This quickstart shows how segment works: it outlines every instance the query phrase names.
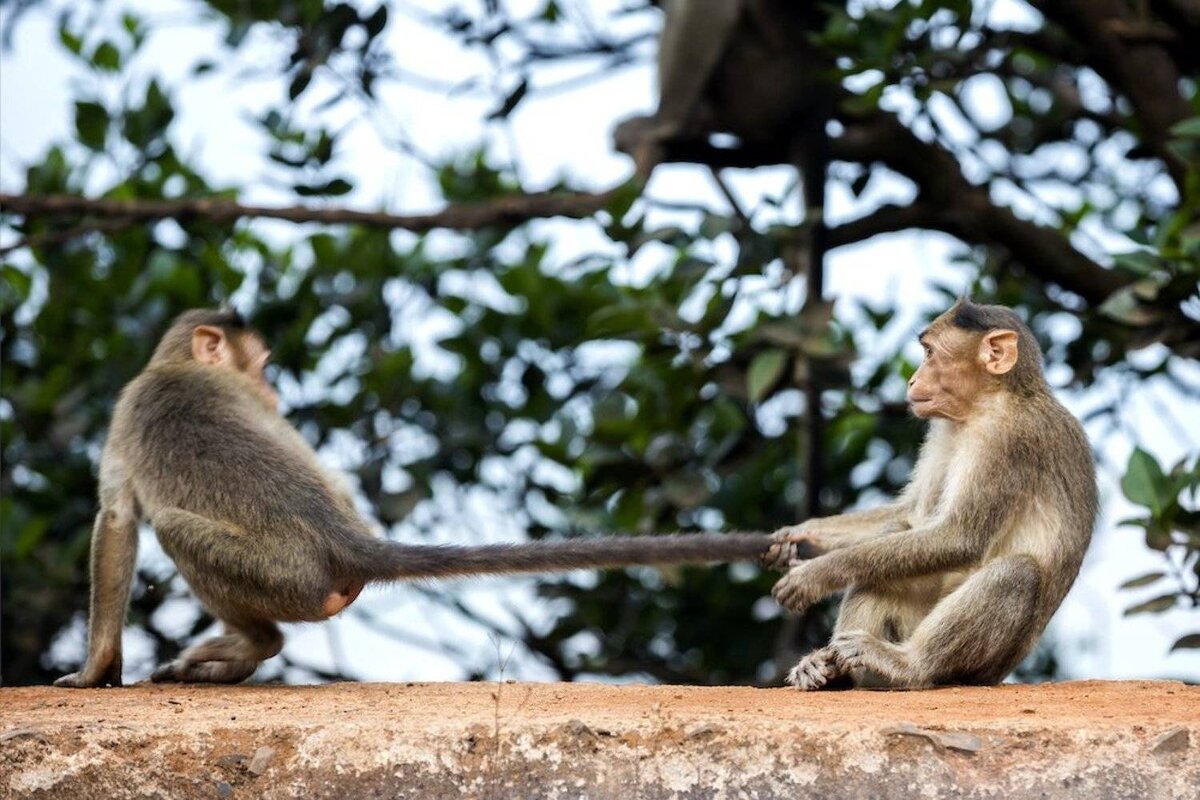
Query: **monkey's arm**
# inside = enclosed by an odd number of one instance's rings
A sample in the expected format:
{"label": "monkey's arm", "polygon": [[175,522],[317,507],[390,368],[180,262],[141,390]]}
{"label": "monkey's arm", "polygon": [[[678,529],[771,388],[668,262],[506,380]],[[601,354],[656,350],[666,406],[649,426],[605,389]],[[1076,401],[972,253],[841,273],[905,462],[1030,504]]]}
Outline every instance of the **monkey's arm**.
{"label": "monkey's arm", "polygon": [[763,558],[763,565],[771,569],[788,570],[793,560],[811,558],[836,550],[872,540],[888,534],[907,529],[909,508],[905,503],[895,502],[876,508],[827,517],[811,519],[797,525],[780,528],[772,536],[776,542]]}
{"label": "monkey's arm", "polygon": [[977,562],[983,555],[990,537],[984,529],[963,524],[966,520],[956,519],[920,528],[892,533],[829,553],[793,567],[774,587],[772,594],[781,605],[793,610],[800,610],[841,589],[851,586],[870,586],[952,570]]}
{"label": "monkey's arm", "polygon": [[132,489],[126,482],[115,489],[101,492],[101,508],[94,521],[90,555],[91,585],[88,650],[85,664],[79,671],[57,679],[54,685],[75,688],[122,685],[122,665],[121,636],[132,586],[133,573],[136,560],[138,512]]}
{"label": "monkey's arm", "polygon": [[897,502],[871,509],[851,512],[834,516],[811,519],[798,525],[786,527],[776,533],[776,537],[790,541],[797,541],[806,535],[818,539],[830,549],[840,548],[864,539],[874,538],[884,532],[890,532],[907,526],[908,506]]}

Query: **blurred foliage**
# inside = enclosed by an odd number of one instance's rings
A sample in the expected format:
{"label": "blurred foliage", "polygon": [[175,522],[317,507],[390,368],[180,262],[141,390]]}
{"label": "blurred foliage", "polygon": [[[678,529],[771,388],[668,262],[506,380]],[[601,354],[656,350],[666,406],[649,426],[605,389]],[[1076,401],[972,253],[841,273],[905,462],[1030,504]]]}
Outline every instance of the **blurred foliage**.
{"label": "blurred foliage", "polygon": [[[1132,453],[1121,484],[1125,496],[1132,502],[1146,508],[1148,515],[1125,520],[1122,524],[1140,527],[1144,530],[1146,546],[1162,553],[1164,568],[1129,579],[1121,589],[1154,589],[1155,595],[1126,609],[1125,614],[1160,613],[1177,607],[1200,608],[1200,513],[1196,502],[1200,493],[1200,458],[1184,459],[1165,472],[1155,458],[1139,448]],[[1170,650],[1200,648],[1200,633],[1191,633],[1178,639]]]}
{"label": "blurred foliage", "polygon": [[[550,255],[562,231],[537,224],[422,236],[356,228],[225,223],[189,218],[137,225],[7,216],[7,231],[28,242],[0,265],[0,364],[2,660],[8,683],[45,682],[62,670],[46,652],[87,606],[86,559],[98,455],[114,396],[143,365],[166,322],[183,308],[230,303],[248,312],[274,346],[277,379],[291,418],[317,448],[349,450],[349,469],[382,523],[417,537],[443,525],[436,499],[478,489],[533,537],[704,529],[770,529],[795,522],[805,500],[802,380],[813,369],[822,371],[828,427],[824,507],[834,510],[876,500],[904,484],[923,430],[903,412],[904,379],[915,368],[894,308],[841,304],[833,321],[800,319],[798,284],[779,259],[794,229],[777,221],[784,198],[770,199],[750,217],[708,209],[672,224],[632,185],[606,209],[573,229],[605,244],[564,260]],[[139,56],[155,33],[153,20],[124,12],[113,22],[109,4],[42,5],[40,13],[58,11],[59,43],[88,77],[74,84],[74,136],[49,147],[25,172],[21,192],[118,198],[238,197],[257,182],[293,199],[353,195],[356,178],[339,167],[340,116],[378,112],[385,88],[413,81],[387,35],[398,13],[487,56],[493,74],[446,90],[495,95],[476,150],[447,161],[428,159],[405,139],[383,137],[399,157],[421,160],[445,201],[486,201],[524,190],[516,169],[490,156],[486,134],[542,90],[564,90],[542,78],[563,61],[588,66],[576,83],[646,57],[659,13],[647,2],[620,8],[605,26],[581,4],[550,1],[522,16],[500,1],[439,11],[307,0],[207,1],[201,24],[221,27],[224,46],[173,85]],[[1001,248],[963,247],[975,297],[1020,308],[1071,386],[1088,386],[1106,371],[1142,380],[1158,376],[1195,398],[1197,390],[1176,373],[1176,341],[1151,324],[1166,311],[1196,320],[1200,245],[1197,119],[1175,127],[1171,146],[1188,168],[1174,193],[1162,161],[1136,152],[1140,119],[1089,67],[1087,45],[1059,26],[1043,33],[1079,48],[1079,60],[1066,64],[1028,38],[990,30],[972,3],[912,2],[852,11],[835,8],[819,39],[839,56],[844,79],[875,77],[847,101],[847,114],[888,105],[899,92],[912,100],[909,124],[974,169],[973,180],[1033,200],[1058,236],[1123,241],[1107,255],[1134,281],[1096,308],[1037,278]],[[676,683],[769,681],[828,631],[828,606],[796,622],[761,604],[772,579],[751,568],[607,571],[591,587],[549,577],[538,591],[565,609],[549,626],[529,623],[518,631],[529,653],[567,680],[582,674],[651,676]],[[279,100],[254,115],[264,143],[262,173],[235,184],[216,183],[178,146],[176,93],[189,81],[209,80],[254,47],[284,56],[253,74],[279,82]],[[1197,571],[1195,510],[1183,510],[1184,489],[1195,490],[1196,463],[1166,473],[1137,453],[1124,483],[1129,498],[1148,507],[1147,543],[1156,549],[1189,548],[1180,564]],[[203,615],[181,631],[155,613],[186,592],[169,571],[143,570],[136,586],[130,624],[148,636],[156,661],[170,657],[210,622]],[[961,116],[975,133],[964,141],[947,136],[930,108],[968,101],[967,84],[987,74],[999,81],[1012,114],[999,126]],[[830,177],[859,196],[881,167],[839,162]],[[1053,675],[1057,661],[1043,648],[1019,676]],[[1197,595],[1196,581],[1184,575],[1169,604]],[[634,253],[654,264],[649,274],[630,277]],[[1182,88],[1197,111],[1195,66]],[[1061,336],[1063,318],[1079,319],[1078,333]],[[1048,214],[1042,196],[1068,197]]]}

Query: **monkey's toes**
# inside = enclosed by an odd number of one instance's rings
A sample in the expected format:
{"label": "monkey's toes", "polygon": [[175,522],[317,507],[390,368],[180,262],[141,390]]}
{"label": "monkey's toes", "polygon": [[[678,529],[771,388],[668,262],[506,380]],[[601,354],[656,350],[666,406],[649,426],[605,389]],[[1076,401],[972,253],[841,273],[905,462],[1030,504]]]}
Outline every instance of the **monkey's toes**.
{"label": "monkey's toes", "polygon": [[858,666],[864,647],[864,640],[870,636],[865,631],[851,631],[837,634],[830,643],[831,655],[846,668]]}
{"label": "monkey's toes", "polygon": [[151,673],[150,680],[155,683],[160,682],[178,682],[184,679],[179,675],[184,666],[183,662],[179,661],[171,661],[163,664],[158,667]]}
{"label": "monkey's toes", "polygon": [[103,685],[99,682],[88,680],[82,671],[62,676],[54,681],[54,686],[68,688],[88,688]]}
{"label": "monkey's toes", "polygon": [[802,660],[790,670],[786,679],[788,684],[802,691],[812,691],[824,688],[832,676],[833,670],[831,665],[823,659],[816,659],[809,657]]}
{"label": "monkey's toes", "polygon": [[119,667],[106,669],[98,673],[86,669],[62,676],[54,681],[54,686],[65,688],[94,688],[110,686],[117,687],[123,686]]}

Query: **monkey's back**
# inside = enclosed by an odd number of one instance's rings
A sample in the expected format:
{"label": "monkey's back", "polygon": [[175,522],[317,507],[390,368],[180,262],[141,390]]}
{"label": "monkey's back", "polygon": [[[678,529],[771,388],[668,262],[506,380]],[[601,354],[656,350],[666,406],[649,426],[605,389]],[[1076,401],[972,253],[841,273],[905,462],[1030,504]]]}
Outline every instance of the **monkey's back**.
{"label": "monkey's back", "polygon": [[293,546],[320,546],[323,537],[356,530],[362,524],[332,490],[310,447],[286,421],[269,411],[255,398],[250,380],[207,367],[172,365],[148,369],[125,388],[114,411],[112,435],[122,443],[118,456],[131,477],[138,500],[149,517],[162,508],[177,508],[217,521],[257,537],[287,535]]}

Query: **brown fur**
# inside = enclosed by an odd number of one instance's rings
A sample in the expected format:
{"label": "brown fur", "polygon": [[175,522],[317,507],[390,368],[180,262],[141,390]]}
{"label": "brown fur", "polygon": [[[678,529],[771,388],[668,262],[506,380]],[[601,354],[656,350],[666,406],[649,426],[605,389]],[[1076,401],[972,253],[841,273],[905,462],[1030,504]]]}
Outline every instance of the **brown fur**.
{"label": "brown fur", "polygon": [[81,670],[56,681],[56,685],[79,687],[121,684],[121,636],[136,557],[137,523],[146,518],[204,607],[225,623],[226,633],[192,647],[154,673],[154,680],[237,682],[252,674],[260,661],[279,652],[284,641],[277,622],[323,620],[349,606],[366,582],[488,573],[553,571],[638,564],[677,564],[759,559],[774,540],[766,534],[703,535],[594,539],[467,547],[406,545],[379,539],[358,512],[342,482],[324,470],[310,446],[274,409],[275,396],[261,373],[269,351],[236,314],[191,310],[180,317],[163,338],[147,368],[121,391],[100,465],[100,509],[92,535],[90,632],[87,661]]}
{"label": "brown fur", "polygon": [[[1090,539],[1097,511],[1096,475],[1090,448],[1080,423],[1054,398],[1042,375],[1041,360],[1032,332],[1009,309],[960,301],[921,335],[927,358],[910,382],[909,397],[918,416],[931,418],[930,429],[908,488],[893,503],[879,509],[812,521],[776,533],[781,542],[802,543],[818,558],[795,565],[773,590],[784,606],[797,611],[838,590],[847,590],[831,644],[807,656],[790,673],[789,682],[801,689],[816,689],[849,678],[855,685],[913,689],[942,684],[994,684],[1002,680],[1030,650],[1075,579]],[[771,555],[785,559],[788,547],[781,544]]]}

